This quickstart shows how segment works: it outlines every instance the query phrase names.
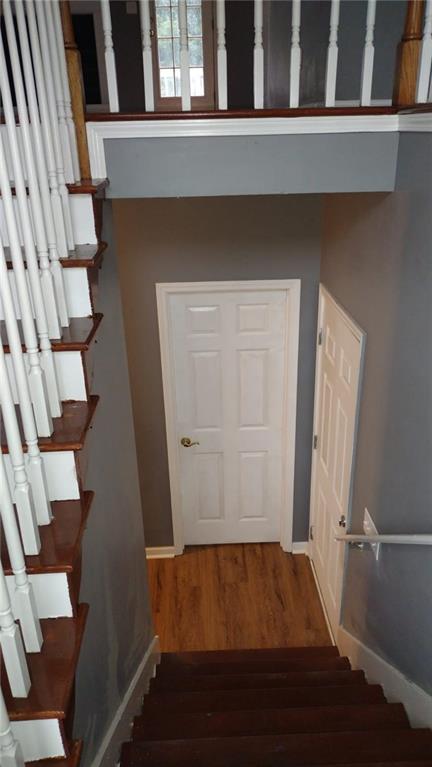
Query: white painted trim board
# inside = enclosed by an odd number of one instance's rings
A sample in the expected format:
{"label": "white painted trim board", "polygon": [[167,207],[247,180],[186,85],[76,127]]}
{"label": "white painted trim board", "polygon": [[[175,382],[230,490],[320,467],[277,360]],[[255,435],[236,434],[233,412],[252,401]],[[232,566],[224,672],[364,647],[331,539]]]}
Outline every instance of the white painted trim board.
{"label": "white painted trim board", "polygon": [[149,559],[174,558],[176,554],[176,550],[174,544],[169,546],[151,547],[146,547],[146,558]]}
{"label": "white painted trim board", "polygon": [[340,626],[338,632],[337,645],[342,655],[348,656],[354,669],[361,669],[365,671],[369,683],[376,683],[381,684],[389,702],[403,702],[412,726],[432,728],[432,696],[406,677],[396,668],[365,645],[342,626]]}
{"label": "white painted trim board", "polygon": [[174,374],[171,356],[171,338],[169,318],[169,295],[181,293],[211,293],[235,291],[267,291],[271,290],[287,292],[287,310],[286,325],[287,333],[285,365],[285,373],[286,395],[284,405],[284,459],[285,466],[284,477],[282,513],[280,527],[280,542],[284,551],[291,552],[293,523],[295,450],[297,403],[299,340],[301,280],[296,279],[280,280],[194,282],[190,283],[156,283],[156,291],[165,414],[174,546],[175,554],[179,555],[183,552],[184,542],[179,460],[177,438],[174,381]]}
{"label": "white painted trim board", "polygon": [[160,652],[159,637],[155,636],[149,646],[108,728],[96,755],[92,763],[92,767],[111,767],[117,763],[122,743],[130,739],[130,728],[133,718],[140,709],[142,698],[147,691],[150,681],[155,675],[157,665],[160,661]]}

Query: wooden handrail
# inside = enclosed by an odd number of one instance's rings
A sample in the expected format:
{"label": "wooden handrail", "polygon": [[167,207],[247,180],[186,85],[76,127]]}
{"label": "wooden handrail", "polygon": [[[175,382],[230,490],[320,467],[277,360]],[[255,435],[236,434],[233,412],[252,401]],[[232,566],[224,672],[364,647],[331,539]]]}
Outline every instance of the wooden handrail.
{"label": "wooden handrail", "polygon": [[61,0],[60,5],[62,26],[65,48],[73,116],[76,130],[78,154],[81,177],[83,179],[91,179],[91,173],[87,141],[85,114],[85,101],[80,52],[76,44],[69,1],[70,0]]}
{"label": "wooden handrail", "polygon": [[397,52],[395,76],[393,95],[393,106],[404,106],[414,104],[416,100],[416,89],[423,28],[424,0],[408,0],[403,36],[398,46]]}

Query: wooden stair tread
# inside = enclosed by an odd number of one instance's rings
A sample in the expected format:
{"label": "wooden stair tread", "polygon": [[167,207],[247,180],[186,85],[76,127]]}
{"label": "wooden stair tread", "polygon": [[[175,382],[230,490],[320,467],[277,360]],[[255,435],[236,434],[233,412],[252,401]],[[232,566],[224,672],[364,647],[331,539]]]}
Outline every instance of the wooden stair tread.
{"label": "wooden stair tread", "polygon": [[[97,331],[103,317],[102,313],[97,313],[91,317],[72,318],[68,327],[62,328],[62,339],[53,339],[51,342],[53,352],[60,351],[87,351]],[[4,352],[9,353],[10,349],[7,340],[6,322],[2,320],[0,323],[0,333]],[[18,319],[18,326],[22,343],[23,352],[25,352],[25,346],[23,341],[22,322]]]}
{"label": "wooden stair tread", "polygon": [[318,733],[305,733],[232,737],[228,742],[222,738],[140,742],[134,741],[124,744],[122,764],[129,767],[136,765],[160,767],[180,767],[184,765],[192,767],[275,767],[294,765],[327,764],[334,765],[346,762],[353,763],[397,759],[432,758],[432,732],[425,730],[403,730]]}
{"label": "wooden stair tread", "polygon": [[108,177],[103,179],[81,179],[81,181],[76,183],[66,185],[70,194],[90,194],[96,196],[102,196],[109,184]]}
{"label": "wooden stair tread", "polygon": [[[94,244],[80,244],[76,245],[74,250],[69,253],[68,257],[59,258],[63,268],[92,268],[101,264],[103,259],[103,254],[107,247],[107,242],[101,242]],[[10,246],[4,246],[4,251],[8,270],[12,269],[13,265],[10,253]],[[21,249],[25,268],[26,266],[25,249],[22,245]]]}
{"label": "wooden stair tread", "polygon": [[315,656],[322,657],[340,657],[337,646],[332,645],[326,646],[290,647],[255,649],[218,650],[202,651],[166,652],[161,653],[161,661],[158,667],[158,672],[168,666],[168,667],[215,662],[235,662],[239,661],[288,659],[305,657],[310,658]]}
{"label": "wooden stair tread", "polygon": [[189,712],[203,712],[254,709],[285,708],[304,706],[349,705],[369,703],[382,703],[386,701],[380,685],[356,685],[295,687],[268,689],[248,689],[246,695],[244,690],[223,690],[188,692],[156,692],[145,697],[143,707],[143,713],[159,711],[164,713],[180,711]]}
{"label": "wooden stair tread", "polygon": [[[81,500],[56,501],[52,503],[54,518],[52,524],[39,527],[41,542],[41,552],[36,556],[26,556],[26,567],[29,574],[34,574],[60,572],[72,572],[80,551],[81,542],[91,504],[95,493],[86,491]],[[6,543],[3,535],[1,546],[1,559],[6,575],[12,574]]]}
{"label": "wooden stair tread", "polygon": [[32,685],[27,698],[12,698],[5,673],[2,673],[1,682],[10,719],[16,721],[53,718],[65,719],[73,687],[77,662],[88,611],[88,605],[80,604],[76,618],[67,618],[45,619],[41,621],[44,643],[41,652],[27,655]]}
{"label": "wooden stair tread", "polygon": [[330,706],[310,708],[303,708],[231,711],[188,713],[178,711],[174,714],[152,716],[150,712],[135,718],[132,736],[133,740],[158,740],[212,737],[228,737],[252,734],[259,735],[310,732],[325,732],[406,728],[410,727],[404,707],[400,704],[368,704],[355,706]]}
{"label": "wooden stair tread", "polygon": [[[62,451],[81,450],[84,444],[86,434],[91,424],[99,399],[97,395],[90,395],[88,402],[63,402],[63,413],[61,417],[53,419],[54,432],[50,437],[39,437],[38,442],[40,451],[45,452]],[[2,452],[7,454],[8,450],[3,423],[1,426],[1,438]],[[23,434],[20,413],[17,405],[17,416],[21,434]],[[26,453],[27,449],[23,438],[23,448]]]}
{"label": "wooden stair tread", "polygon": [[151,680],[150,693],[162,691],[190,691],[213,690],[242,689],[258,689],[283,688],[292,686],[301,687],[312,685],[326,685],[337,686],[347,684],[366,684],[364,671],[340,670],[335,671],[296,671],[285,673],[242,674],[197,676],[184,676],[176,675],[164,678],[157,677]]}
{"label": "wooden stair tread", "polygon": [[[177,673],[183,675],[205,675],[267,673],[279,673],[295,671],[350,670],[350,664],[348,658],[337,657],[311,658],[303,658],[299,657],[286,660],[280,659],[270,660],[239,661],[230,663],[216,662],[217,663],[185,664],[178,668]],[[161,665],[158,671],[159,678],[171,678],[173,670]]]}
{"label": "wooden stair tread", "polygon": [[82,740],[76,740],[71,743],[69,747],[69,756],[62,758],[53,758],[42,760],[26,762],[26,767],[78,767],[81,757],[83,743]]}
{"label": "wooden stair tread", "polygon": [[149,112],[135,111],[86,113],[86,122],[117,122],[134,120],[136,121],[210,119],[214,120],[223,119],[288,117],[292,118],[320,116],[367,115],[387,115],[396,114],[401,111],[400,107],[390,105],[384,106],[323,107],[278,108],[217,110],[178,112]]}

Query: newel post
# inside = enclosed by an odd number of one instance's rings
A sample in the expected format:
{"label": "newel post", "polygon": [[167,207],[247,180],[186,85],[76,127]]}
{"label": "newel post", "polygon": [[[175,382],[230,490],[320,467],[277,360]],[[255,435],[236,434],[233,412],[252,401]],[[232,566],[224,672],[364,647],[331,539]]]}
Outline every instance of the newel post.
{"label": "newel post", "polygon": [[76,130],[78,154],[81,178],[86,179],[91,178],[91,174],[87,141],[86,129],[84,88],[82,79],[81,60],[79,49],[76,44],[72,21],[72,17],[70,7],[69,0],[61,0],[60,5],[62,26],[64,41],[71,98],[72,112]]}
{"label": "newel post", "polygon": [[406,106],[416,103],[417,80],[422,39],[424,7],[424,0],[408,0],[403,36],[398,46],[397,53],[395,77],[393,95],[393,105],[398,106]]}

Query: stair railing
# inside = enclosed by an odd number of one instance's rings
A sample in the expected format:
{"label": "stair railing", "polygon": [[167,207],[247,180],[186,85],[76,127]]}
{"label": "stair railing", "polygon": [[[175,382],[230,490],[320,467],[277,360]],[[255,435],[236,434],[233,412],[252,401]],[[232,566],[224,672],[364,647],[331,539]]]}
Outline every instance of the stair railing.
{"label": "stair railing", "polygon": [[388,534],[366,535],[348,534],[346,535],[336,536],[334,540],[348,544],[376,544],[399,545],[421,545],[432,546],[432,534]]}
{"label": "stair railing", "polygon": [[73,172],[73,176],[76,182],[80,181],[81,177],[78,153],[77,138],[73,117],[71,101],[71,97],[68,74],[65,48],[59,3],[59,0],[52,0],[51,6],[52,10],[55,32],[55,37],[59,63],[60,67],[64,107],[69,137],[69,144],[71,155]]}

